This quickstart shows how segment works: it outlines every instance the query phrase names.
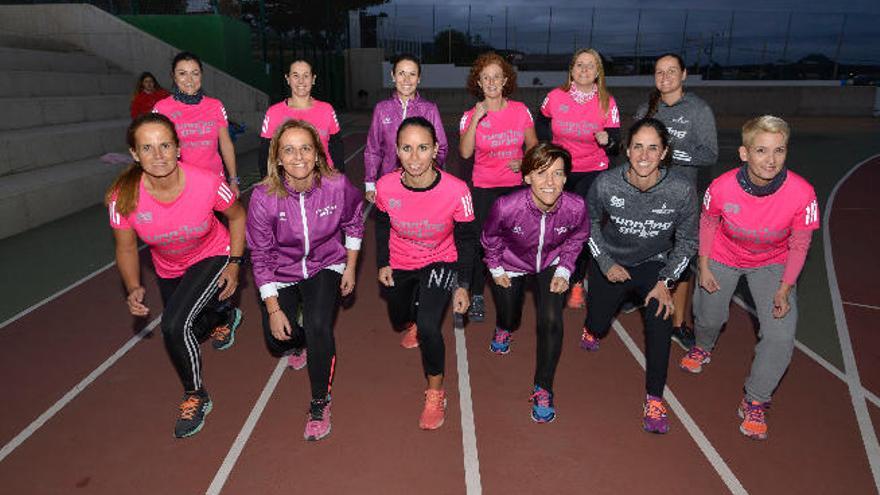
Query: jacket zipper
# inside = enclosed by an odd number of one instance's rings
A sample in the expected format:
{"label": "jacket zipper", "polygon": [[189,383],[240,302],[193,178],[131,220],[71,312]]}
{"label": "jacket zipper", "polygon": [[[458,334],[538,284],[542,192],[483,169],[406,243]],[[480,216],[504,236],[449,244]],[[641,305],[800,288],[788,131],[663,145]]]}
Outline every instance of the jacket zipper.
{"label": "jacket zipper", "polygon": [[309,235],[309,230],[304,202],[304,193],[299,193],[300,205],[300,210],[303,227],[304,249],[304,254],[302,260],[303,277],[308,279],[308,273],[306,265],[306,260],[310,250]]}
{"label": "jacket zipper", "polygon": [[545,222],[546,218],[546,213],[542,213],[540,227],[539,241],[536,259],[536,273],[540,273],[541,271],[542,251],[544,242],[545,230],[546,226]]}

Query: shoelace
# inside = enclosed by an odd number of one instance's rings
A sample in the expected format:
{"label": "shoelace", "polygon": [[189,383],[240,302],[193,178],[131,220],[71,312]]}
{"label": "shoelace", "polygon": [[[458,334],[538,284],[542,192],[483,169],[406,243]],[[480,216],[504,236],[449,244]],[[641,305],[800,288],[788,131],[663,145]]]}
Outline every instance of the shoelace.
{"label": "shoelace", "polygon": [[183,419],[188,420],[192,419],[197,411],[201,404],[201,399],[195,396],[190,396],[179,406],[180,412],[180,417]]}
{"label": "shoelace", "polygon": [[694,361],[701,362],[705,360],[709,353],[695,346],[690,349],[687,355],[688,358]]}
{"label": "shoelace", "polygon": [[765,423],[765,405],[758,403],[747,402],[745,410],[746,421],[750,423]]}
{"label": "shoelace", "polygon": [[322,400],[312,400],[310,407],[310,419],[313,421],[319,421],[323,420],[323,415],[327,402]]}
{"label": "shoelace", "polygon": [[646,409],[645,416],[646,416],[652,419],[659,419],[663,417],[667,413],[666,409],[660,401],[653,400],[649,400],[646,404]]}
{"label": "shoelace", "polygon": [[219,326],[215,328],[212,332],[211,337],[216,340],[226,340],[231,331],[228,326],[224,325],[223,326]]}
{"label": "shoelace", "polygon": [[531,395],[530,400],[534,402],[540,407],[550,407],[550,394],[546,390],[540,389],[536,391]]}
{"label": "shoelace", "polygon": [[494,337],[494,341],[499,344],[501,344],[506,343],[509,338],[510,334],[508,331],[499,329],[495,333]]}
{"label": "shoelace", "polygon": [[443,395],[438,393],[427,393],[426,396],[426,407],[433,409],[442,409],[443,399]]}

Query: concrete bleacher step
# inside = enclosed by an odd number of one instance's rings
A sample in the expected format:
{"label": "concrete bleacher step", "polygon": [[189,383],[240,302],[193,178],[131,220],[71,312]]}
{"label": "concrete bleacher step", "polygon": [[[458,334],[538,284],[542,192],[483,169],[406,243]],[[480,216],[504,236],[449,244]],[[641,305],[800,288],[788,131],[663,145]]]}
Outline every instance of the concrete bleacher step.
{"label": "concrete bleacher step", "polygon": [[123,73],[85,73],[69,72],[14,70],[2,70],[0,74],[0,95],[9,97],[50,96],[69,96],[106,95],[131,93],[136,76]]}
{"label": "concrete bleacher step", "polygon": [[10,236],[101,202],[106,189],[124,166],[104,163],[96,156],[86,159],[0,178],[0,239]]}
{"label": "concrete bleacher step", "polygon": [[9,130],[0,132],[0,178],[9,174],[13,174],[101,155],[108,152],[125,149],[126,131],[129,122],[128,118],[56,125],[24,129]]}
{"label": "concrete bleacher step", "polygon": [[124,72],[105,60],[82,51],[61,51],[23,48],[4,46],[0,39],[0,71],[10,70],[51,71],[79,73],[122,73]]}
{"label": "concrete bleacher step", "polygon": [[126,93],[116,95],[96,95],[52,97],[30,97],[0,98],[0,106],[3,110],[6,118],[0,120],[0,131],[91,121],[118,119],[127,117],[131,96]]}

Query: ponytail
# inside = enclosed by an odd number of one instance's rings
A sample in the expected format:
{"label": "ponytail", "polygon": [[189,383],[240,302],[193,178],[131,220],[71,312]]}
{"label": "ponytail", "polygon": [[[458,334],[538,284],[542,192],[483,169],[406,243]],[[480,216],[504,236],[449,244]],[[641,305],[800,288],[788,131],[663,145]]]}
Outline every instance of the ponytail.
{"label": "ponytail", "polygon": [[132,163],[117,177],[105,193],[105,205],[109,205],[115,201],[114,211],[122,216],[126,216],[132,213],[137,207],[140,183],[143,171],[142,167],[137,163]]}
{"label": "ponytail", "polygon": [[649,99],[649,103],[647,111],[643,118],[653,117],[657,112],[661,95],[660,91],[655,88],[651,92]]}

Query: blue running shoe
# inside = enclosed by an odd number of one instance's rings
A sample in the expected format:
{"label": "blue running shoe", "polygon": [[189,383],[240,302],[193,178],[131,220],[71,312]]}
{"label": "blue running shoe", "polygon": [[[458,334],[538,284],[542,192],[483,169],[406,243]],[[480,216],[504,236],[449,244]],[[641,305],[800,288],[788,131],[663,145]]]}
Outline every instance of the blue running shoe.
{"label": "blue running shoe", "polygon": [[490,344],[490,348],[491,352],[501,355],[509,353],[510,349],[511,333],[505,330],[496,327],[493,338]]}
{"label": "blue running shoe", "polygon": [[553,404],[553,394],[537,385],[535,385],[534,392],[531,397],[532,405],[531,417],[534,422],[539,423],[547,423],[552,422],[555,418],[555,408]]}
{"label": "blue running shoe", "polygon": [[216,327],[212,332],[211,336],[212,340],[212,345],[215,349],[220,351],[228,349],[234,344],[235,338],[235,332],[242,320],[242,314],[241,310],[237,308],[233,308],[230,313],[229,320],[226,324]]}

